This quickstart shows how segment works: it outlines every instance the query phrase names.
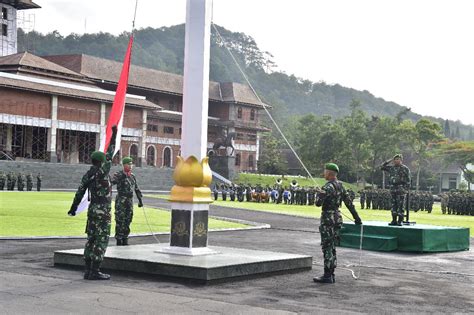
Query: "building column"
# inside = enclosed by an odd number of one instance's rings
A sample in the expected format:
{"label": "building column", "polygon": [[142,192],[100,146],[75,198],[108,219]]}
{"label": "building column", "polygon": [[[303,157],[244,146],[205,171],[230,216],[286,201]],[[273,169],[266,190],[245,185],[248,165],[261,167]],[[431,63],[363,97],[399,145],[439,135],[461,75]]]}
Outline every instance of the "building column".
{"label": "building column", "polygon": [[258,171],[259,152],[260,146],[260,137],[258,131],[256,134],[256,151],[255,166],[255,170]]}
{"label": "building column", "polygon": [[147,110],[143,108],[142,115],[142,135],[140,139],[139,146],[139,160],[140,166],[146,166],[147,164],[146,151],[146,147],[147,127]]}
{"label": "building column", "polygon": [[105,103],[101,103],[100,112],[100,125],[98,134],[96,138],[96,150],[99,150],[101,144],[103,140],[104,142],[106,131],[106,105]]}
{"label": "building column", "polygon": [[48,141],[47,146],[48,156],[49,162],[56,163],[58,162],[56,146],[57,128],[58,124],[57,120],[58,112],[58,96],[52,94],[51,99],[51,126],[48,131]]}
{"label": "building column", "polygon": [[13,125],[9,124],[8,126],[7,124],[7,130],[6,147],[6,151],[7,153],[11,153],[12,149],[13,135]]}

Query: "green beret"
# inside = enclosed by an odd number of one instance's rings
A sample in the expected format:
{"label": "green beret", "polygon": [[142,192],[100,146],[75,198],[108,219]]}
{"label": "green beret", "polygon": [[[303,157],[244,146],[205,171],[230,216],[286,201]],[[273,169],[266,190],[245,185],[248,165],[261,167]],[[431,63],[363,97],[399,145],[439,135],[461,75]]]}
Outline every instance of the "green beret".
{"label": "green beret", "polygon": [[399,159],[403,160],[403,155],[401,154],[397,154],[392,158],[395,159]]}
{"label": "green beret", "polygon": [[106,157],[105,153],[104,153],[100,151],[94,151],[91,155],[92,160],[96,160],[101,162],[105,162],[106,161]]}
{"label": "green beret", "polygon": [[127,156],[128,157],[124,157],[122,160],[122,164],[129,164],[133,163],[133,159],[132,158]]}
{"label": "green beret", "polygon": [[338,173],[339,171],[339,166],[338,168],[337,164],[333,163],[326,163],[325,165],[325,169],[328,170],[334,171]]}

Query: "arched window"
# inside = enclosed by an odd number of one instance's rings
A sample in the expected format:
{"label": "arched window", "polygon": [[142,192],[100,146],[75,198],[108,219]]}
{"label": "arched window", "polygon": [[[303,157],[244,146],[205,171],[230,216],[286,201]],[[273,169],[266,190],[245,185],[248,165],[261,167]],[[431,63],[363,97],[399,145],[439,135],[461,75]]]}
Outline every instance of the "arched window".
{"label": "arched window", "polygon": [[254,166],[254,159],[253,155],[249,155],[248,162],[248,164],[249,168],[253,170]]}
{"label": "arched window", "polygon": [[241,154],[239,153],[237,153],[235,159],[235,164],[236,166],[240,166],[241,162]]}
{"label": "arched window", "polygon": [[251,121],[255,120],[255,109],[251,109],[250,114],[250,120],[253,120]]}
{"label": "arched window", "polygon": [[155,153],[155,147],[152,145],[150,145],[147,149],[147,165],[151,166],[155,166],[155,160],[156,162]]}
{"label": "arched window", "polygon": [[171,161],[172,152],[170,147],[165,147],[163,151],[163,167],[170,167],[172,166]]}
{"label": "arched window", "polygon": [[242,118],[242,107],[239,107],[237,111],[237,118],[240,119]]}
{"label": "arched window", "polygon": [[133,163],[136,164],[137,164],[138,158],[138,145],[136,144],[132,144],[130,147],[129,156],[133,159]]}

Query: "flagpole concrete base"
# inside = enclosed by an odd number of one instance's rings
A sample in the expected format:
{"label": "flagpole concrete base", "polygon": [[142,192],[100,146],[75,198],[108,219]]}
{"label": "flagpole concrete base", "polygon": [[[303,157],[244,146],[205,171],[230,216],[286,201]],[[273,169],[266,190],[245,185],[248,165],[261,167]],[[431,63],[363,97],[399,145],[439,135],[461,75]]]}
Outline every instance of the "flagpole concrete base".
{"label": "flagpole concrete base", "polygon": [[[145,245],[119,246],[108,247],[102,266],[105,270],[112,271],[132,272],[162,276],[205,283],[219,282],[236,280],[241,277],[273,274],[290,273],[312,269],[312,256],[233,248],[210,246],[210,250],[214,251],[214,255],[194,255],[196,256],[170,254],[165,252],[169,244],[147,244]],[[55,266],[83,267],[83,249],[56,251],[54,255],[54,262]]]}

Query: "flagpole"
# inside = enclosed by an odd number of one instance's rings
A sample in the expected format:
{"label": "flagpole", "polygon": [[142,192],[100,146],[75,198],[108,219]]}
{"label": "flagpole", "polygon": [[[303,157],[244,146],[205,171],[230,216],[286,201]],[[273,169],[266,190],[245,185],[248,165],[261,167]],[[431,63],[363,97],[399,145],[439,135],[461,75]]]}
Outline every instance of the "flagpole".
{"label": "flagpole", "polygon": [[132,35],[133,37],[133,33],[135,32],[135,27],[136,17],[138,4],[138,0],[136,0],[136,2],[135,7],[133,20],[132,25]]}

